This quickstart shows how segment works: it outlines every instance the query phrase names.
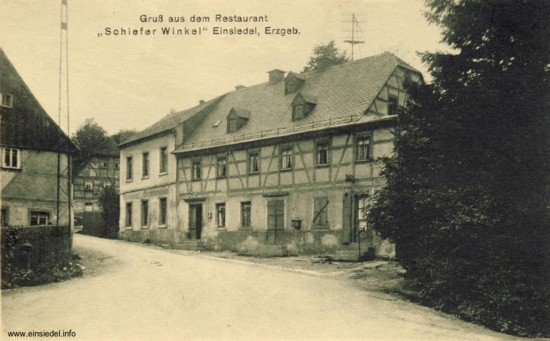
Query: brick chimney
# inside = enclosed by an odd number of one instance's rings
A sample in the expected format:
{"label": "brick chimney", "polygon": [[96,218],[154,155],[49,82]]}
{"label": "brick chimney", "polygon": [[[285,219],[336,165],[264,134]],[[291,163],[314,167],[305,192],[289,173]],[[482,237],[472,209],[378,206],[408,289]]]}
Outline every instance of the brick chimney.
{"label": "brick chimney", "polygon": [[283,80],[285,72],[281,70],[277,69],[273,69],[275,70],[268,71],[269,77],[269,83],[271,84],[275,84]]}

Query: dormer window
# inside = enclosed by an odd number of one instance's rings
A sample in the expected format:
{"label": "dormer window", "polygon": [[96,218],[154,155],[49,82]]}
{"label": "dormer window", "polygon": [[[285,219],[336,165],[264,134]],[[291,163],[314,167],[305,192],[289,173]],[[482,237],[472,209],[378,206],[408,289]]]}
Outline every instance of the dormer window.
{"label": "dormer window", "polygon": [[232,108],[227,116],[227,133],[232,133],[237,131],[248,122],[250,116],[250,112],[246,110],[240,110],[233,108]]}
{"label": "dormer window", "polygon": [[292,119],[293,121],[302,119],[308,116],[314,109],[317,102],[316,98],[311,96],[307,96],[300,93],[298,93],[292,102]]}
{"label": "dormer window", "polygon": [[287,94],[291,94],[296,92],[302,87],[305,82],[305,78],[302,75],[291,72],[290,71],[284,81],[285,83],[285,95]]}
{"label": "dormer window", "polygon": [[298,120],[304,118],[304,105],[302,104],[297,104],[292,107],[292,119],[294,120]]}

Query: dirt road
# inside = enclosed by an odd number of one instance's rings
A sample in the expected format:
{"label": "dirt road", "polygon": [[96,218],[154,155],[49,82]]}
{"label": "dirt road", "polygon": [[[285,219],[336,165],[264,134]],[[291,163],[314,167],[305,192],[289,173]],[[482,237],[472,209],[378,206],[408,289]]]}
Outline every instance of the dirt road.
{"label": "dirt road", "polygon": [[61,283],[37,287],[6,290],[2,292],[2,339],[9,339],[7,331],[75,331],[77,340],[191,340],[195,339],[278,340],[492,340],[516,340],[511,337],[493,332],[416,305],[365,291],[344,281],[287,271],[280,268],[213,258],[190,252],[164,250],[142,245],[75,235],[75,251],[86,257],[94,256],[96,265],[85,269],[85,277]]}

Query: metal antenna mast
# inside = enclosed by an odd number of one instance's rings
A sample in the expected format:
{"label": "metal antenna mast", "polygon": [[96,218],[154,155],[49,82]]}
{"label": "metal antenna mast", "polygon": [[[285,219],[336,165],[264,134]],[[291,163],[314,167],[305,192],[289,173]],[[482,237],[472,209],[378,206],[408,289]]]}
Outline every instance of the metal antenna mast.
{"label": "metal antenna mast", "polygon": [[[60,31],[59,60],[59,88],[58,117],[58,126],[62,131],[63,119],[66,118],[66,135],[70,136],[69,96],[69,77],[68,44],[68,0],[61,0]],[[65,214],[68,215],[68,224],[72,227],[72,192],[71,188],[72,180],[72,162],[69,150],[67,150],[67,166],[62,170],[61,150],[63,147],[63,141],[57,148],[57,196],[56,225],[60,227],[60,217]],[[66,196],[68,205],[66,210],[61,208],[61,197],[62,191]],[[63,174],[66,174],[67,180],[66,185],[61,182]]]}
{"label": "metal antenna mast", "polygon": [[359,24],[353,12],[352,17],[352,22],[351,20],[352,26],[352,33],[351,40],[344,40],[345,43],[350,43],[352,48],[351,57],[352,62],[354,59],[354,46],[357,44],[361,44],[365,43],[364,41],[356,40],[355,41],[355,37],[356,25],[358,28]]}

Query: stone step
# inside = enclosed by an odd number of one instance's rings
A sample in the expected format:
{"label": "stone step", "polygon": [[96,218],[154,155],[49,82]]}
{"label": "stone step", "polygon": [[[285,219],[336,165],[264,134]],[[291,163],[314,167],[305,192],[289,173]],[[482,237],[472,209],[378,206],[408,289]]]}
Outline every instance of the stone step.
{"label": "stone step", "polygon": [[335,252],[334,257],[335,260],[346,261],[357,261],[365,257],[368,252],[368,248],[366,243],[361,243],[360,248],[358,243],[351,243],[349,244],[340,246],[340,249]]}

